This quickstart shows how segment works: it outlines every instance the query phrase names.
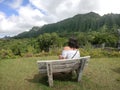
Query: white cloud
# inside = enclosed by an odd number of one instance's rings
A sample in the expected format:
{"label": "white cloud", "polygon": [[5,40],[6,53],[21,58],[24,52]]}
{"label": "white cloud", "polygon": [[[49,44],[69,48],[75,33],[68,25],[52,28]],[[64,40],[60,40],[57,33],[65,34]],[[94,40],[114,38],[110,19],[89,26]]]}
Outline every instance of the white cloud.
{"label": "white cloud", "polygon": [[6,16],[2,16],[2,18],[0,20],[0,33],[9,33],[13,34],[19,32],[20,28],[18,27],[17,26],[18,23],[16,23],[17,21],[17,17],[13,15],[14,16],[9,17],[11,18],[6,18]]}
{"label": "white cloud", "polygon": [[5,14],[2,12],[0,12],[0,21],[4,19],[5,18]]}
{"label": "white cloud", "polygon": [[99,0],[99,2],[100,8],[98,12],[102,15],[104,14],[111,13],[119,13],[120,15],[120,4],[119,6],[120,2],[119,0]]}
{"label": "white cloud", "polygon": [[77,8],[80,2],[80,0],[72,1],[74,0],[71,0],[67,1],[69,0],[65,1],[58,5],[58,7],[56,7],[55,12],[56,10],[56,15],[62,19],[64,19],[68,17],[70,17],[78,13],[78,9]]}
{"label": "white cloud", "polygon": [[28,31],[29,30],[34,26],[41,26],[47,23],[46,21],[42,19],[44,15],[38,10],[36,9],[34,9],[29,5],[24,7],[23,6],[18,9],[18,12],[19,16],[13,15],[7,18],[4,13],[0,13],[0,33],[4,33],[14,35],[20,33],[24,31]]}
{"label": "white cloud", "polygon": [[11,35],[9,36],[14,35],[17,33],[19,33],[18,29],[19,30],[21,30],[16,27],[16,22],[14,22],[12,18],[8,18],[4,15],[6,14],[1,14],[0,12],[0,37],[6,36],[7,35]]}
{"label": "white cloud", "polygon": [[92,11],[96,11],[98,8],[98,0],[91,0],[93,1],[87,0],[30,0],[30,3],[40,9],[44,10],[48,15],[52,15],[53,16],[57,18],[55,19],[59,20],[57,21],[65,19],[66,18],[71,17],[79,13],[86,13]]}
{"label": "white cloud", "polygon": [[[32,23],[33,23],[32,20],[42,20],[43,15],[44,16],[38,9],[33,9],[31,6],[27,5],[29,6],[22,7],[18,10],[19,14],[19,16],[23,18],[25,21],[25,22]],[[38,17],[40,18],[35,18]],[[29,22],[30,21],[32,22]],[[35,22],[34,21],[34,23],[35,23]]]}
{"label": "white cloud", "polygon": [[43,17],[43,19],[47,21],[49,23],[53,23],[64,19],[69,17],[74,16],[74,15],[79,13],[78,10],[79,12],[79,8],[78,7],[81,0],[30,0],[30,4],[31,4],[37,8],[43,11],[44,13],[45,11],[46,16]]}

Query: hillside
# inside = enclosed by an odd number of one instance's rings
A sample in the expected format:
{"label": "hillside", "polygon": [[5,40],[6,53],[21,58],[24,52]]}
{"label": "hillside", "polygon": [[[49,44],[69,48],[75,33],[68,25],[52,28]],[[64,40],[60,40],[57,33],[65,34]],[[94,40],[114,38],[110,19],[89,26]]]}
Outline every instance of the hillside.
{"label": "hillside", "polygon": [[55,32],[62,35],[67,34],[69,31],[69,33],[78,32],[83,32],[94,31],[98,31],[102,29],[113,30],[117,30],[115,29],[120,28],[120,14],[107,14],[103,16],[100,16],[99,14],[92,12],[85,14],[81,14],[75,15],[75,16],[64,20],[59,22],[45,25],[41,27],[38,27],[34,26],[30,31],[21,33],[14,37],[15,38],[23,38],[36,37],[40,35],[41,34],[46,33],[50,33]]}

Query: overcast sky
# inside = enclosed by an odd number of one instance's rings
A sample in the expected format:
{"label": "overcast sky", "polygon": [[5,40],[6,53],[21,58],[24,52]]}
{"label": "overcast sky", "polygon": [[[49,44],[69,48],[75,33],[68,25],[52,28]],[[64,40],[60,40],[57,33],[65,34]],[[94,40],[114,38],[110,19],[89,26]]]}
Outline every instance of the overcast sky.
{"label": "overcast sky", "polygon": [[59,21],[73,16],[77,14],[82,14],[90,12],[95,12],[101,15],[107,14],[110,13],[120,14],[120,0],[0,0],[0,37],[17,35],[18,34],[22,32],[30,30],[33,26],[41,26],[45,24],[58,22]]}

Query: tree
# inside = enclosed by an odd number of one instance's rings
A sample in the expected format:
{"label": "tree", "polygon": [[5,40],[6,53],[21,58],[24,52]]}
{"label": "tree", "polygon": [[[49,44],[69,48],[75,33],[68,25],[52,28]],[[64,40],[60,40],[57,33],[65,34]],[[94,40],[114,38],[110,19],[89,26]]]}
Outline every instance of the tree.
{"label": "tree", "polygon": [[116,46],[118,38],[117,40],[117,37],[113,34],[115,33],[112,33],[104,31],[105,32],[101,31],[103,32],[98,32],[95,36],[95,38],[94,38],[92,43],[95,44],[101,44],[105,43],[107,47],[108,46]]}
{"label": "tree", "polygon": [[39,36],[37,41],[39,45],[39,47],[41,51],[44,50],[46,52],[48,52],[50,48],[51,47],[55,47],[57,45],[57,41],[59,37],[58,36],[56,33],[50,33],[52,34],[46,33],[44,34]]}

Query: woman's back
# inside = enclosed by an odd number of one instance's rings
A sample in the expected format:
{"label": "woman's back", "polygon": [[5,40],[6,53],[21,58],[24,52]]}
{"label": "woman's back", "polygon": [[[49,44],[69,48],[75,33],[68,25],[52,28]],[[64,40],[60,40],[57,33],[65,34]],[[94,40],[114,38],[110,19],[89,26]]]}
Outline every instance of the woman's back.
{"label": "woman's back", "polygon": [[69,47],[70,46],[68,46],[64,47],[64,50],[62,52],[62,57],[67,58],[65,59],[69,59],[74,58],[72,59],[80,58],[80,53],[78,49],[74,49]]}
{"label": "woman's back", "polygon": [[78,49],[74,50],[63,50],[62,52],[62,56],[67,59],[75,59],[80,58],[80,53]]}
{"label": "woman's back", "polygon": [[68,46],[64,47],[64,48],[61,55],[60,54],[59,59],[75,59],[80,58],[80,53],[78,47],[79,49],[78,41],[74,38],[70,38],[68,44]]}

